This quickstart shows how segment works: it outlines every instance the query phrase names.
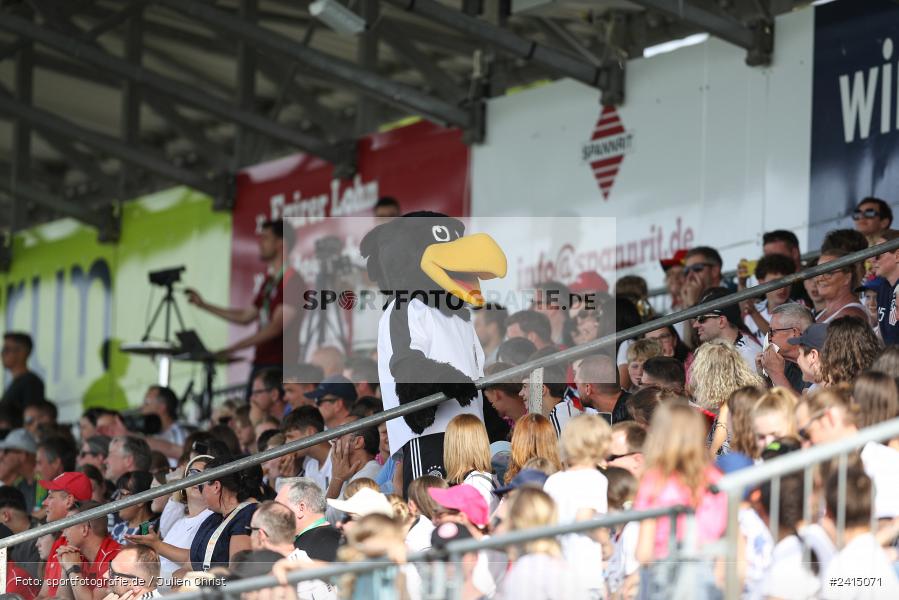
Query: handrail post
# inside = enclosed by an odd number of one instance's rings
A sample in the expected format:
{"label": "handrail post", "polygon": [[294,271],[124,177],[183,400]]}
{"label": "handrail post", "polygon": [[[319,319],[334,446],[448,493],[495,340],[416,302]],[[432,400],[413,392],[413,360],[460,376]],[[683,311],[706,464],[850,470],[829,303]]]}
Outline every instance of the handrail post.
{"label": "handrail post", "polygon": [[[839,455],[838,464],[838,496],[836,522],[836,548],[838,552],[843,549],[846,518],[847,468],[848,470],[848,455],[844,453]],[[873,496],[872,498],[872,511],[873,509]]]}
{"label": "handrail post", "polygon": [[726,535],[727,539],[727,546],[725,554],[725,570],[726,574],[725,589],[725,600],[736,600],[740,595],[740,588],[738,572],[737,555],[738,539],[740,534],[739,529],[739,513],[741,494],[740,490],[733,490],[728,492],[727,502],[728,506],[727,511],[728,519]]}
{"label": "handrail post", "polygon": [[5,548],[0,548],[0,593],[5,594],[7,590],[8,549],[4,547]]}
{"label": "handrail post", "polygon": [[[683,513],[685,517],[685,528],[684,541],[680,552],[677,557],[678,563],[675,567],[681,576],[676,580],[680,597],[688,598],[695,594],[697,589],[697,576],[700,566],[698,562],[698,534],[694,510],[688,510]],[[686,586],[682,576],[685,571],[687,575]]]}
{"label": "handrail post", "polygon": [[544,370],[542,367],[533,370],[529,376],[528,411],[529,414],[543,414],[543,406]]}

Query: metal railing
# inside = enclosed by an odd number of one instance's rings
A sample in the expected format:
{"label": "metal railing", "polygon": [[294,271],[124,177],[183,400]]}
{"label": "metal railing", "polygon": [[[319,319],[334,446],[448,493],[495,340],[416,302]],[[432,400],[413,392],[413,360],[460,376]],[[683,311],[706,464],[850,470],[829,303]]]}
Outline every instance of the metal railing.
{"label": "metal railing", "polygon": [[[686,518],[682,533],[683,541],[678,545],[678,527],[670,526],[668,544],[669,555],[665,560],[686,563],[697,558],[695,516],[692,508],[684,506],[674,506],[640,511],[627,511],[569,524],[514,531],[483,539],[469,539],[451,542],[443,550],[430,550],[409,555],[406,560],[408,564],[438,562],[458,563],[465,553],[510,547],[541,539],[617,526],[632,522],[666,517],[675,521],[682,515]],[[303,581],[320,580],[329,580],[342,575],[367,573],[397,567],[385,559],[350,563],[335,563],[325,566],[289,572],[286,576],[286,585],[295,585]],[[215,592],[232,596],[247,592],[284,585],[276,577],[269,575],[250,578],[227,583]],[[461,590],[461,569],[456,569],[453,581],[442,580],[450,595],[437,595],[436,598],[455,598]],[[182,592],[177,595],[178,600],[205,600],[210,596],[210,591],[199,590]]]}
{"label": "metal railing", "polygon": [[[778,522],[780,503],[780,481],[783,476],[803,472],[804,488],[803,522],[808,523],[814,522],[810,500],[813,487],[813,468],[826,461],[837,459],[838,479],[838,503],[836,519],[836,548],[840,549],[845,525],[848,455],[871,442],[880,442],[899,437],[899,417],[863,429],[851,437],[780,456],[748,469],[741,470],[722,477],[712,490],[728,495],[728,520],[726,538],[726,564],[725,597],[729,599],[739,598],[741,592],[737,569],[737,544],[740,533],[738,519],[739,506],[745,492],[767,482],[771,483],[769,526],[773,540],[777,544],[779,527]],[[876,517],[873,495],[872,496],[872,522]]]}
{"label": "metal railing", "polygon": [[[404,405],[393,408],[323,432],[258,453],[177,481],[168,482],[159,486],[47,524],[12,535],[0,540],[0,551],[23,542],[34,540],[48,533],[55,533],[70,526],[86,522],[132,506],[145,503],[162,496],[207,482],[300,450],[410,414],[448,400],[444,394],[437,393]],[[630,328],[517,366],[477,381],[475,385],[479,389],[517,377],[523,379],[536,369],[547,366],[579,359],[614,346],[617,342],[639,337],[654,330],[705,314],[710,310],[719,309],[821,274],[841,269],[888,251],[899,250],[899,238],[845,256],[821,265],[805,269],[775,281],[755,286]],[[5,552],[0,552],[1,569],[5,569]],[[0,586],[5,585],[5,579],[0,579]]]}

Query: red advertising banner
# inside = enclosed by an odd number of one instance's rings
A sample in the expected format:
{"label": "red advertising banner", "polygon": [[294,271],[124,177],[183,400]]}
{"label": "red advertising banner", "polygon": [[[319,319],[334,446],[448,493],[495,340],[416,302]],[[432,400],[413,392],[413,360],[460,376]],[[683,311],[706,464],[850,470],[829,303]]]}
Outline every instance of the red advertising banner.
{"label": "red advertising banner", "polygon": [[[296,226],[296,243],[291,261],[309,283],[315,280],[316,242],[330,236],[342,239],[346,232],[336,231],[339,220],[326,217],[351,216],[369,216],[379,197],[392,196],[399,201],[402,211],[431,210],[454,216],[467,216],[469,212],[469,148],[463,143],[460,131],[421,122],[413,125],[369,136],[360,141],[358,148],[358,173],[350,180],[333,180],[333,166],[317,158],[301,154],[247,168],[238,175],[233,213],[230,300],[231,306],[249,306],[264,277],[265,267],[259,257],[257,234],[261,223],[270,218],[289,218]],[[249,362],[235,364],[229,371],[229,380],[237,383],[248,375]],[[229,334],[232,341],[247,335],[251,329],[233,326]]]}

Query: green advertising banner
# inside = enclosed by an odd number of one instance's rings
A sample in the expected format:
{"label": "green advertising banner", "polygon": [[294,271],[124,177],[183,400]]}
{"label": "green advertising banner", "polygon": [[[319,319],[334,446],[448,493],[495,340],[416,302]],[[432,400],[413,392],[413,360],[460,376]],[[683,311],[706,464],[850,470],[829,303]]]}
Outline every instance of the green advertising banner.
{"label": "green advertising banner", "polygon": [[[181,283],[176,285],[176,297],[187,328],[196,330],[210,350],[226,346],[228,331],[225,323],[188,305],[183,293],[184,286],[196,287],[212,302],[227,304],[230,276],[231,214],[212,211],[210,198],[183,188],[176,188],[124,203],[121,240],[115,245],[97,243],[96,231],[67,219],[34,228],[15,236],[12,270],[0,276],[5,331],[28,331],[36,343],[29,366],[45,380],[47,397],[59,406],[61,421],[75,421],[85,407],[102,406],[120,410],[139,405],[148,386],[157,382],[158,369],[152,358],[119,352],[120,344],[140,341],[154,310],[164,295],[164,289],[150,284],[147,273],[161,269],[184,266]],[[191,380],[196,380],[195,391],[200,391],[203,377],[201,365],[175,362],[172,369],[171,386],[180,397]],[[151,339],[163,339],[164,315],[153,328]],[[219,386],[225,383],[224,371],[217,380]],[[172,330],[179,328],[173,315]],[[8,373],[4,373],[4,384],[8,384]]]}

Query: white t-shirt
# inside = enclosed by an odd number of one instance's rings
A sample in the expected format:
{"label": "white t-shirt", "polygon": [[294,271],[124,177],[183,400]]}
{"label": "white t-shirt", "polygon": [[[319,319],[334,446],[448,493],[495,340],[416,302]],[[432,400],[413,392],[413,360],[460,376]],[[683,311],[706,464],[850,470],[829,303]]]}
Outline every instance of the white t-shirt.
{"label": "white t-shirt", "polygon": [[803,544],[796,535],[790,535],[776,544],[772,552],[770,567],[765,575],[762,587],[763,596],[769,596],[785,600],[809,600],[817,597],[820,586],[820,581],[803,562]]}
{"label": "white t-shirt", "polygon": [[560,436],[562,431],[571,419],[582,414],[599,414],[595,409],[586,406],[584,410],[579,410],[570,400],[563,400],[557,403],[550,412],[548,417],[556,431],[557,436]]}
{"label": "white t-shirt", "polygon": [[545,554],[525,554],[516,560],[505,577],[496,597],[505,600],[561,600],[590,598],[587,588],[564,560]]}
{"label": "white t-shirt", "polygon": [[746,573],[742,599],[747,600],[760,600],[764,597],[762,592],[766,573],[770,567],[774,543],[768,528],[755,511],[750,508],[741,508],[738,514],[738,520],[741,534],[745,537],[745,551]]}
{"label": "white t-shirt", "polygon": [[616,360],[618,365],[628,365],[627,352],[629,348],[632,344],[633,340],[629,339],[622,342],[619,347],[617,351]]}
{"label": "white t-shirt", "polygon": [[814,552],[818,562],[819,568],[819,577],[822,587],[827,583],[824,579],[824,575],[832,559],[836,556],[837,552],[834,542],[822,526],[817,523],[813,523],[800,529],[799,534],[801,538],[810,549]]}
{"label": "white t-shirt", "polygon": [[[337,592],[337,588],[322,580],[305,580],[297,583],[297,600],[337,600],[338,596]],[[306,552],[300,549],[296,549],[286,557],[289,561],[306,562],[311,563],[312,561]]]}
{"label": "white t-shirt", "polygon": [[825,574],[825,585],[821,597],[827,600],[885,600],[899,598],[899,580],[891,562],[872,534],[866,533],[856,537],[839,552],[831,562]]}
{"label": "white t-shirt", "polygon": [[885,445],[874,442],[868,442],[864,447],[860,455],[866,473],[871,479],[875,487],[874,511],[877,519],[899,517],[899,475],[899,452]]}
{"label": "white t-shirt", "polygon": [[751,372],[755,373],[757,369],[755,360],[757,355],[762,352],[762,347],[755,339],[744,334],[740,333],[733,345],[740,354],[749,368]]}
{"label": "white t-shirt", "polygon": [[[340,500],[345,500],[345,490],[348,484],[358,479],[367,478],[374,480],[379,472],[381,467],[375,460],[370,460],[354,475],[342,485],[338,498]],[[325,515],[329,523],[337,523],[341,521],[345,515],[342,511],[334,508],[329,505]]]}
{"label": "white t-shirt", "polygon": [[[761,342],[764,337],[755,321],[750,314],[744,317],[744,323],[746,327],[755,337],[757,341]],[[767,299],[760,302],[755,303],[755,307],[762,319],[770,323],[771,316],[768,307]]]}
{"label": "white t-shirt", "polygon": [[[420,350],[428,359],[449,364],[474,380],[482,378],[485,361],[483,350],[471,320],[467,321],[457,315],[449,316],[425,304],[416,298],[406,303],[405,312],[407,319],[410,348],[397,350]],[[482,398],[480,393],[465,408],[456,401],[449,401],[439,404],[434,422],[419,435],[412,432],[403,418],[389,419],[387,426],[391,454],[396,454],[410,439],[445,432],[450,420],[457,415],[465,413],[472,414],[483,420]],[[399,406],[395,379],[390,369],[390,363],[394,351],[389,334],[395,301],[391,301],[380,319],[377,351],[379,379],[384,410]]]}
{"label": "white t-shirt", "polygon": [[332,471],[332,454],[330,451],[323,465],[319,464],[318,460],[309,456],[305,457],[304,462],[304,476],[315,482],[322,490],[326,492],[330,482]]}
{"label": "white t-shirt", "polygon": [[[213,512],[207,508],[192,518],[184,513],[184,505],[170,499],[165,506],[160,521],[160,531],[162,531],[163,520],[169,521],[165,533],[161,534],[164,542],[178,548],[189,549],[199,527]],[[160,555],[160,575],[163,581],[170,579],[173,573],[182,566]]]}
{"label": "white t-shirt", "polygon": [[478,471],[471,471],[465,478],[462,483],[472,486],[479,492],[486,502],[488,509],[488,515],[492,515],[498,504],[498,497],[492,493],[495,488],[493,476],[489,473]]}
{"label": "white t-shirt", "polygon": [[[559,516],[559,524],[569,524],[576,522],[579,511],[587,509],[594,511],[597,516],[607,513],[607,478],[595,469],[574,469],[553,474],[545,482],[544,491],[552,497],[556,504]],[[568,563],[577,574],[584,576],[585,581],[591,590],[604,590],[602,549],[600,544],[585,534],[568,534],[561,538],[562,552]]]}
{"label": "white t-shirt", "polygon": [[606,570],[606,577],[609,589],[612,594],[618,592],[623,584],[625,579],[637,571],[641,565],[636,558],[636,552],[640,526],[639,522],[633,521],[626,524],[615,541],[613,554],[608,562]]}
{"label": "white t-shirt", "polygon": [[405,541],[408,551],[413,553],[427,550],[431,548],[431,536],[435,528],[432,522],[428,518],[423,515],[419,515],[416,522],[410,529],[406,536]]}

